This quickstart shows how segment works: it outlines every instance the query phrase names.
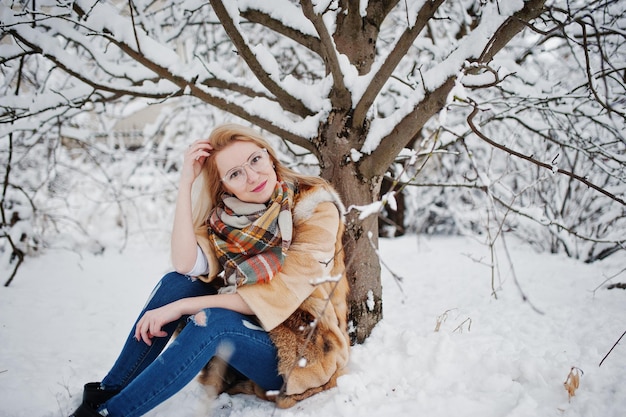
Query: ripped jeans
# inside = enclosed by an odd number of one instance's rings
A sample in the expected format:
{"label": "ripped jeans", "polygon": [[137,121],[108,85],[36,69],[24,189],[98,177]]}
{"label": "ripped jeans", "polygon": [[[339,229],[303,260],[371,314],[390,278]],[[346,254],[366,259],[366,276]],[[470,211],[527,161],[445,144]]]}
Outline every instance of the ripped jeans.
{"label": "ripped jeans", "polygon": [[[268,335],[252,318],[230,310],[216,308],[203,310],[206,320],[196,322],[193,317],[183,317],[178,321],[170,323],[162,329],[168,333],[168,337],[152,338],[152,347],[134,338],[134,325],[116,362],[102,382],[104,390],[122,390],[99,408],[100,413],[114,417],[130,417],[141,416],[175,394],[193,380],[214,355],[222,343],[227,343],[233,348],[228,364],[266,390],[279,390],[283,382],[277,371],[277,350]],[[164,276],[153,291],[138,319],[146,312],[182,298],[215,294],[215,290],[204,282],[173,272]],[[182,320],[190,320],[170,345],[166,347],[170,337]]]}

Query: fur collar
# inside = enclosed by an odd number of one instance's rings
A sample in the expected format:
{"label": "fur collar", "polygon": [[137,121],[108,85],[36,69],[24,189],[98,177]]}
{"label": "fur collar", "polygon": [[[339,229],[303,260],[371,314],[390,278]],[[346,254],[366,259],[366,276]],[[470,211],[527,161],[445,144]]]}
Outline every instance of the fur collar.
{"label": "fur collar", "polygon": [[346,212],[345,208],[337,192],[332,188],[325,186],[316,186],[303,190],[299,190],[296,202],[294,203],[293,214],[294,222],[300,222],[305,221],[311,217],[319,204],[323,202],[331,202],[336,205],[342,218],[343,218]]}

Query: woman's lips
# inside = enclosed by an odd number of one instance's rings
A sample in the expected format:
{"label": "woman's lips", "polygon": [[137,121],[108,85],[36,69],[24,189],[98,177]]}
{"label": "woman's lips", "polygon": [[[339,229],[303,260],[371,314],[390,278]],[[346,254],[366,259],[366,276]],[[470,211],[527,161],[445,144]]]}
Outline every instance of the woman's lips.
{"label": "woman's lips", "polygon": [[262,191],[267,183],[267,181],[263,181],[261,184],[252,190],[254,192],[258,192]]}

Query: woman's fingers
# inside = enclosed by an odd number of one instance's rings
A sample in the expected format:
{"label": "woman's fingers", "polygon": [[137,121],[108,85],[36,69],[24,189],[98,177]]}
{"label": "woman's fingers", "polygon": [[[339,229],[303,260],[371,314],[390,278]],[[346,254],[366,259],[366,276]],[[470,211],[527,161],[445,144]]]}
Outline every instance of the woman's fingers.
{"label": "woman's fingers", "polygon": [[149,328],[145,320],[145,315],[138,323],[135,330],[135,338],[138,342],[139,341],[143,340],[146,344],[150,346],[151,342],[149,332]]}
{"label": "woman's fingers", "polygon": [[208,140],[202,139],[203,140],[198,140],[189,145],[188,149],[184,152],[183,175],[186,181],[193,181],[200,173],[203,165],[207,157],[209,157],[213,148]]}
{"label": "woman's fingers", "polygon": [[153,337],[166,337],[168,333],[162,330],[162,326],[164,325],[163,320],[159,318],[159,314],[154,310],[146,312],[136,325],[134,338],[138,341],[142,340],[149,346],[151,346]]}
{"label": "woman's fingers", "polygon": [[198,140],[192,143],[187,151],[189,155],[194,155],[196,160],[198,155],[203,156],[210,156],[210,151],[214,149],[208,140],[204,139],[202,140]]}
{"label": "woman's fingers", "polygon": [[210,156],[210,153],[213,149],[212,145],[206,140],[200,140],[193,143],[190,149],[192,155],[194,160],[198,161],[202,160],[202,163],[206,157]]}
{"label": "woman's fingers", "polygon": [[150,347],[152,343],[151,339],[156,336],[157,331],[150,330],[155,328],[155,325],[150,323],[146,318],[145,314],[137,325],[135,331],[135,339],[138,341],[142,341]]}

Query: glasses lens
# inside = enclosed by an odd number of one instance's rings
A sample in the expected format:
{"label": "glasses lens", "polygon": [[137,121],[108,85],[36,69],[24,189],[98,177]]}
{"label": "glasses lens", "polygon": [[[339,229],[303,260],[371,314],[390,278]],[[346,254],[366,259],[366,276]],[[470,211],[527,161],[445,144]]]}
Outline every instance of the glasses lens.
{"label": "glasses lens", "polygon": [[250,167],[253,171],[258,172],[268,168],[270,159],[267,150],[263,149],[252,154],[248,160],[248,162],[242,166],[234,168],[227,172],[227,173],[223,179],[223,181],[227,183],[232,187],[238,187],[243,185],[247,178],[247,174],[245,168],[246,165]]}
{"label": "glasses lens", "polygon": [[232,185],[237,185],[241,184],[245,182],[246,176],[245,170],[241,167],[231,169],[224,178],[225,179],[223,180]]}
{"label": "glasses lens", "polygon": [[269,157],[267,153],[263,150],[262,150],[253,154],[248,161],[248,165],[256,172],[263,169],[267,167],[267,162],[269,161]]}

